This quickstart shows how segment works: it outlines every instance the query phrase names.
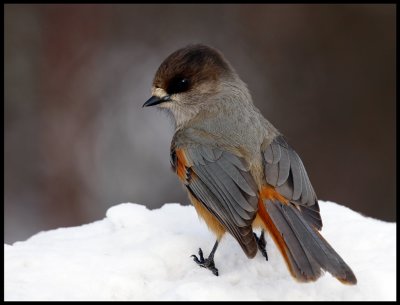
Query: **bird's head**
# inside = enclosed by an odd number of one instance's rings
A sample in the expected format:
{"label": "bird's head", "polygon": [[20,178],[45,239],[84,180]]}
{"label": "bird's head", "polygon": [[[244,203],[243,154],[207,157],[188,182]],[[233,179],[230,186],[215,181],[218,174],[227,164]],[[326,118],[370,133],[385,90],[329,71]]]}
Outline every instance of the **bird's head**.
{"label": "bird's head", "polygon": [[217,98],[224,89],[224,85],[233,81],[236,79],[236,74],[233,69],[220,52],[210,47],[199,44],[186,46],[174,52],[165,59],[160,66],[157,71],[154,78],[152,88],[152,97],[142,106],[145,107],[157,105],[157,107],[169,110],[174,116],[177,125],[186,122],[195,116],[200,110],[205,108],[216,102]]}

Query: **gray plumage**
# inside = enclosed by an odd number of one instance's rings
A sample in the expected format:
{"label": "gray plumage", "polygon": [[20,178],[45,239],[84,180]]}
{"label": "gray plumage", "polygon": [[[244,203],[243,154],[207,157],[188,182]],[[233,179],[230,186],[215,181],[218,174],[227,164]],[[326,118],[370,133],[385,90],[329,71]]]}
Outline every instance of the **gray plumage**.
{"label": "gray plumage", "polygon": [[284,193],[286,197],[297,204],[314,205],[316,201],[316,196],[302,162],[298,155],[287,143],[282,135],[276,137],[266,149],[264,153],[264,157],[266,162],[265,167],[265,176],[268,183],[277,187]]}
{"label": "gray plumage", "polygon": [[189,169],[192,173],[187,185],[192,194],[202,202],[208,210],[226,226],[228,231],[235,237],[247,255],[251,257],[256,253],[257,249],[251,228],[257,209],[257,187],[255,183],[246,182],[252,177],[247,176],[247,180],[242,176],[247,174],[243,169],[243,163],[239,158],[215,148],[211,148],[206,146],[192,146],[186,150],[186,157],[190,156],[188,162],[194,165]]}
{"label": "gray plumage", "polygon": [[252,230],[255,225],[268,229],[279,246],[293,276],[300,281],[314,281],[326,270],[344,283],[355,284],[356,278],[349,267],[317,231],[323,227],[316,195],[300,157],[273,125],[267,121],[254,105],[250,94],[245,84],[219,51],[204,45],[192,45],[172,53],[160,66],[153,81],[152,97],[145,105],[155,105],[171,114],[175,122],[175,131],[171,145],[172,163],[180,178],[201,207],[195,207],[220,239],[225,230],[234,236],[248,257],[254,257],[257,251],[257,246]]}
{"label": "gray plumage", "polygon": [[321,273],[320,268],[329,272],[334,276],[343,281],[356,282],[355,277],[348,266],[337,253],[316,230],[309,226],[303,217],[300,211],[291,204],[286,205],[276,201],[266,200],[266,206],[267,210],[280,232],[288,247],[290,254],[290,259],[293,260],[293,265],[297,267],[294,271],[296,278],[301,281],[317,280]]}

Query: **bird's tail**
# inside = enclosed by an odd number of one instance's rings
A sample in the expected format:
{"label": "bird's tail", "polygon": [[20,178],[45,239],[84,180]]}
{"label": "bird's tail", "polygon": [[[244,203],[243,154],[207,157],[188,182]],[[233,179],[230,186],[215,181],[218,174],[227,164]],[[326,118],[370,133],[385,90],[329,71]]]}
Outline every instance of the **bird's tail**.
{"label": "bird's tail", "polygon": [[322,269],[330,273],[340,281],[345,284],[356,284],[357,280],[354,274],[350,268],[339,255],[320,234],[317,229],[311,226],[303,217],[300,211],[294,205],[289,202],[282,202],[276,198],[260,196],[258,213],[282,254],[290,272],[294,278],[301,282],[315,281],[322,275]]}

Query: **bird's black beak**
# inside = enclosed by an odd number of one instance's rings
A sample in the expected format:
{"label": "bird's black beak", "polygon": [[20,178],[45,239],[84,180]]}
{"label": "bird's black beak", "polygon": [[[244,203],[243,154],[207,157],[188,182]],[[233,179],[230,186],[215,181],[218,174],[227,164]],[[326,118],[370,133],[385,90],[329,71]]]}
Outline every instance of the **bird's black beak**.
{"label": "bird's black beak", "polygon": [[144,103],[142,107],[147,107],[156,105],[170,100],[170,96],[168,95],[165,96],[161,98],[156,96],[153,96]]}

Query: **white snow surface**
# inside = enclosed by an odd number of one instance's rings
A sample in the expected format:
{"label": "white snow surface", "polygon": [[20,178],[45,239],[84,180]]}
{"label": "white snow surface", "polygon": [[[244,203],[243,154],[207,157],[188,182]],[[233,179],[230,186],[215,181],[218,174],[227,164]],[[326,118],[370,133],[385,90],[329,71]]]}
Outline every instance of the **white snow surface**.
{"label": "white snow surface", "polygon": [[215,277],[209,270],[196,265],[190,255],[197,253],[200,246],[207,257],[215,241],[215,237],[199,219],[193,207],[176,204],[166,204],[159,209],[150,210],[140,204],[124,203],[110,208],[103,220],[77,227],[61,228],[36,234],[27,240],[4,246],[5,260],[5,300],[242,300],[396,300],[396,223],[390,223],[366,217],[336,203],[319,201],[324,225],[322,234],[353,270],[359,282],[354,286],[344,285],[326,272],[318,281],[310,283],[298,283],[291,276],[277,248],[269,235],[267,241],[268,262],[258,253],[254,259],[248,259],[232,236],[225,234],[215,255],[215,263],[220,275]]}

